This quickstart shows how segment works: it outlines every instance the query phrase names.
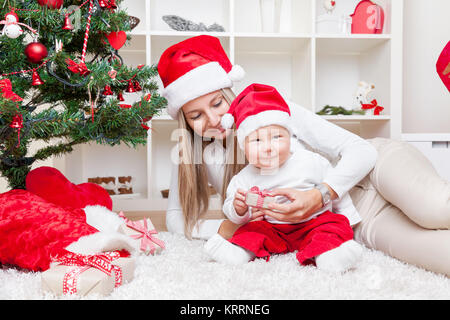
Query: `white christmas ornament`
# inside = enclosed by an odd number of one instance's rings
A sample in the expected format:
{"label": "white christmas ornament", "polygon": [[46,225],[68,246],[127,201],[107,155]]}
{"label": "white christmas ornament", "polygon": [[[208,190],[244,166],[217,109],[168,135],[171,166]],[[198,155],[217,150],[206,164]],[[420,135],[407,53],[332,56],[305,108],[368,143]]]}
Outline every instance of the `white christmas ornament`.
{"label": "white christmas ornament", "polygon": [[327,13],[331,13],[335,8],[336,5],[336,1],[332,0],[324,0],[323,2],[323,6],[325,9]]}
{"label": "white christmas ornament", "polygon": [[33,29],[27,25],[19,22],[17,14],[14,12],[10,12],[5,15],[5,20],[0,21],[0,24],[4,24],[5,26],[2,31],[2,35],[6,35],[9,38],[15,39],[16,38],[23,34],[23,31],[20,25],[27,27],[29,30],[36,34],[36,30]]}
{"label": "white christmas ornament", "polygon": [[14,39],[18,37],[23,34],[23,30],[22,29],[19,25],[15,24],[12,25],[6,26],[5,26],[3,30],[3,34],[4,34],[9,38]]}

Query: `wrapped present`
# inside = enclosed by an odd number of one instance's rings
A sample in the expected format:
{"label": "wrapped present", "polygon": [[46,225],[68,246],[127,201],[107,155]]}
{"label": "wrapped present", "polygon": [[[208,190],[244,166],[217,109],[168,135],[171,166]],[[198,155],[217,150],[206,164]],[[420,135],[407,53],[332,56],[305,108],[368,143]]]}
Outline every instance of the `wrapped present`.
{"label": "wrapped present", "polygon": [[44,291],[51,292],[57,295],[70,294],[76,294],[82,296],[92,293],[96,293],[102,295],[106,295],[112,292],[114,288],[132,280],[134,275],[135,263],[134,259],[129,257],[122,257],[120,252],[115,251],[91,255],[85,255],[69,252],[59,257],[55,258],[50,268],[41,274],[41,286]]}
{"label": "wrapped present", "polygon": [[137,240],[138,249],[148,255],[151,254],[159,254],[165,247],[164,242],[156,236],[158,233],[149,218],[147,218],[135,221],[132,221],[126,218],[122,211],[118,215],[125,220],[125,224],[121,225],[119,228],[119,232],[127,235]]}
{"label": "wrapped present", "polygon": [[270,191],[266,190],[262,190],[262,191],[256,186],[254,186],[247,192],[246,197],[246,204],[249,206],[257,208],[268,208],[268,204],[272,202],[275,202],[275,197],[271,196],[271,195]]}

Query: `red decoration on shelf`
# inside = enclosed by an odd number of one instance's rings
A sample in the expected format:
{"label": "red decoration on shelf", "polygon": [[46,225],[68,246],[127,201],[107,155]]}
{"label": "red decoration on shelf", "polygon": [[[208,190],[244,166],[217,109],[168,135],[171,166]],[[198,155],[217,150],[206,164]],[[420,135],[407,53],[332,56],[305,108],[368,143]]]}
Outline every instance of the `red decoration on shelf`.
{"label": "red decoration on shelf", "polygon": [[445,47],[440,55],[436,64],[436,69],[438,73],[439,76],[448,90],[450,91],[450,40]]}
{"label": "red decoration on shelf", "polygon": [[32,78],[32,85],[34,86],[38,86],[44,84],[44,80],[43,82],[39,75],[36,69],[33,69]]}
{"label": "red decoration on shelf", "polygon": [[38,4],[39,4],[42,6],[46,6],[51,9],[59,9],[61,8],[63,4],[63,0],[37,0]]}
{"label": "red decoration on shelf", "polygon": [[349,16],[352,18],[352,34],[381,34],[383,30],[384,22],[384,11],[382,7],[376,4],[369,0],[364,0],[359,2],[355,9],[354,13]]}
{"label": "red decoration on shelf", "polygon": [[373,99],[370,104],[365,104],[361,103],[363,111],[364,110],[374,109],[374,115],[378,116],[379,114],[380,116],[380,112],[384,110],[384,107],[380,106],[379,107],[376,99]]}
{"label": "red decoration on shelf", "polygon": [[37,64],[41,62],[48,54],[47,48],[41,43],[34,41],[26,46],[25,51],[24,51],[27,58],[31,63]]}

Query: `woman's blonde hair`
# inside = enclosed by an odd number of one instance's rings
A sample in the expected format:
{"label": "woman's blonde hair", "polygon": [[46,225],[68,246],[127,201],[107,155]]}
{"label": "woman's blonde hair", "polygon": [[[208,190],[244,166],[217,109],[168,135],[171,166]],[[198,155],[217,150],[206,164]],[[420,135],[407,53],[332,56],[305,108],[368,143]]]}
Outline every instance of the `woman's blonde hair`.
{"label": "woman's blonde hair", "polygon": [[[192,237],[192,231],[197,222],[206,214],[209,206],[210,189],[209,188],[206,167],[203,161],[203,152],[205,148],[212,141],[204,141],[200,138],[203,143],[194,143],[195,133],[187,123],[183,112],[180,108],[178,120],[178,125],[180,130],[179,143],[180,159],[179,163],[178,178],[179,195],[180,203],[183,213],[185,225],[185,234],[190,240]],[[238,146],[235,135],[231,134],[231,138],[225,139],[226,156],[222,190],[215,190],[221,194],[222,202],[225,198],[228,185],[232,177],[240,171],[245,165],[245,161],[242,152]],[[230,106],[236,96],[230,88],[225,88],[220,91]]]}

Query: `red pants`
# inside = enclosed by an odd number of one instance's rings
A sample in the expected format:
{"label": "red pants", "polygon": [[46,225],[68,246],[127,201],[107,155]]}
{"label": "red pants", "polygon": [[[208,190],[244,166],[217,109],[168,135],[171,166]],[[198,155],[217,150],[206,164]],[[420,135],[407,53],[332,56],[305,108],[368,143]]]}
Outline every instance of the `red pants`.
{"label": "red pants", "polygon": [[336,248],[346,241],[353,239],[353,231],[348,220],[345,216],[327,211],[317,217],[305,222],[297,224],[273,224],[266,221],[258,221],[250,222],[244,225],[237,230],[229,241],[252,252],[258,257],[263,257],[268,260],[271,254],[289,253],[298,250],[296,256],[301,265],[307,265],[315,262],[311,259],[329,250]]}

